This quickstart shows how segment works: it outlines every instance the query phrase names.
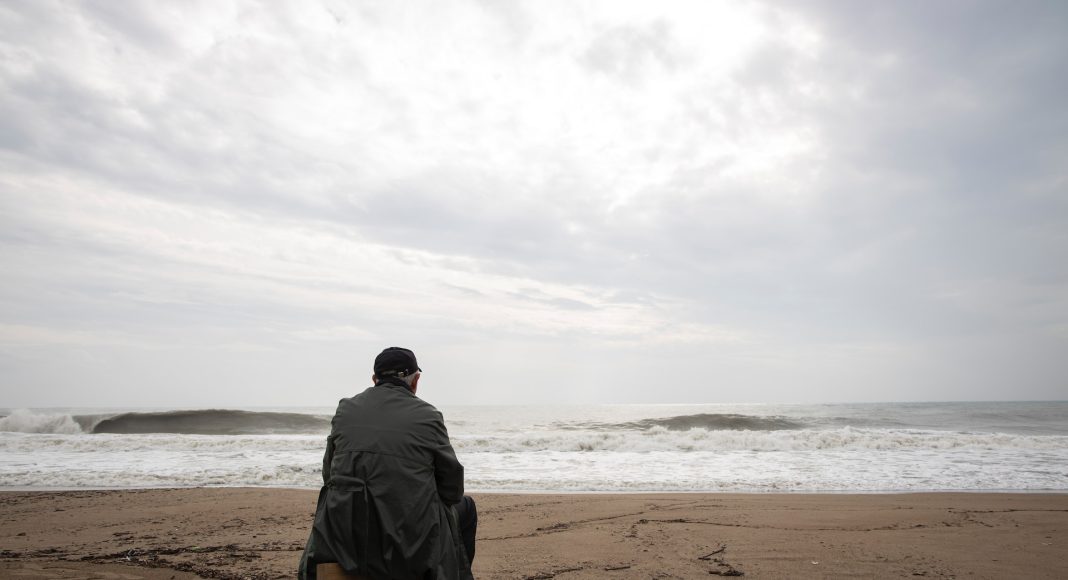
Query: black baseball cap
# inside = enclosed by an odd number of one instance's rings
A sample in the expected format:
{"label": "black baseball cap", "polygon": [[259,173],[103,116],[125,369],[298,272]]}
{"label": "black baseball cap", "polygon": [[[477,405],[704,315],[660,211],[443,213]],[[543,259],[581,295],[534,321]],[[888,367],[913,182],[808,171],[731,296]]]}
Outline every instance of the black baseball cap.
{"label": "black baseball cap", "polygon": [[381,377],[388,376],[407,376],[417,372],[421,372],[414,352],[408,349],[399,347],[390,347],[383,350],[376,358],[374,362],[374,374]]}

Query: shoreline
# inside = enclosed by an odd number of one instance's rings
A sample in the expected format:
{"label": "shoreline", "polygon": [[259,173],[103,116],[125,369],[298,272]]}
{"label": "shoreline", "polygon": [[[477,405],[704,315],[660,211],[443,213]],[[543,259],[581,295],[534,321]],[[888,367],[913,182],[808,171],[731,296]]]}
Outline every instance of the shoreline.
{"label": "shoreline", "polygon": [[[787,496],[802,495],[884,495],[935,494],[1038,494],[1049,495],[1068,494],[1068,488],[1061,489],[937,489],[901,490],[896,489],[880,490],[734,490],[727,491],[703,490],[672,490],[668,491],[646,490],[631,491],[615,490],[523,490],[497,489],[475,489],[467,490],[468,495],[614,495],[692,495],[697,494],[720,495],[782,495]],[[320,487],[292,486],[209,485],[185,486],[165,485],[161,486],[96,486],[74,487],[0,486],[0,493],[33,492],[121,491],[156,490],[227,489],[317,491]]]}
{"label": "shoreline", "polygon": [[[532,578],[691,578],[740,572],[750,577],[791,578],[921,576],[994,578],[1011,577],[1046,578],[1068,577],[1068,494],[1035,492],[781,493],[475,493],[480,515],[475,576],[481,579]],[[292,578],[310,526],[318,490],[244,487],[0,491],[0,576],[67,578],[129,578],[190,580],[197,577],[266,579]]]}

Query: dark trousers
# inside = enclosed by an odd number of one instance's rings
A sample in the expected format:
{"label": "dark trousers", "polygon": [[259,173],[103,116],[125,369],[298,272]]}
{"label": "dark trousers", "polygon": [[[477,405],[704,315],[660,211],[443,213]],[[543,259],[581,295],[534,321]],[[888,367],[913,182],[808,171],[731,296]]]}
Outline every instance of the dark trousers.
{"label": "dark trousers", "polygon": [[456,505],[457,514],[461,538],[465,548],[469,562],[472,564],[475,556],[475,543],[477,527],[477,512],[474,500],[469,496],[463,496],[462,501]]}

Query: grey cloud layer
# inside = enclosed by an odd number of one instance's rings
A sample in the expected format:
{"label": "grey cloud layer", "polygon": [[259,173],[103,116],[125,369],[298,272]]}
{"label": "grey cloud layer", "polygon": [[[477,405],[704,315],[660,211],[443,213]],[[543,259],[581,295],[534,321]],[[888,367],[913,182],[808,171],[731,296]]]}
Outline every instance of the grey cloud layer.
{"label": "grey cloud layer", "polygon": [[[599,361],[627,360],[616,376],[619,400],[648,400],[641,384],[662,360],[706,360],[726,384],[753,384],[758,398],[969,398],[960,384],[980,384],[974,398],[1019,397],[1005,377],[1027,377],[1027,398],[1051,397],[1068,368],[1056,353],[1068,340],[1068,113],[1065,108],[1068,11],[1056,3],[749,4],[585,5],[573,18],[566,5],[545,3],[426,5],[410,12],[370,3],[245,5],[216,2],[117,9],[113,4],[31,2],[0,7],[0,183],[1,262],[11,273],[0,318],[8,327],[4,364],[25,383],[58,384],[26,360],[27,328],[68,329],[75,338],[108,327],[161,345],[211,340],[245,350],[314,341],[292,355],[297,361],[323,360],[314,349],[366,348],[403,333],[383,328],[398,319],[429,348],[456,355],[445,366],[463,374],[463,360],[489,341],[536,386],[552,379],[553,361],[531,368],[528,353],[537,351],[571,369],[569,350],[597,351]],[[961,369],[976,357],[997,361],[1000,371]],[[697,384],[678,394],[689,401],[715,398]],[[202,364],[242,375],[214,356]],[[79,187],[102,197],[98,203],[78,199]],[[792,379],[817,389],[798,397]],[[870,392],[851,388],[875,373]],[[663,346],[670,334],[688,345]],[[606,372],[608,361],[581,372]]]}

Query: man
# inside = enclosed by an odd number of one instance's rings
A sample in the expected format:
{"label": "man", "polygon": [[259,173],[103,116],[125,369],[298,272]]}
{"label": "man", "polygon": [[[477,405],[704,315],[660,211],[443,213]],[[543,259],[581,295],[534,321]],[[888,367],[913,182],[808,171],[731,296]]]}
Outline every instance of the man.
{"label": "man", "polygon": [[474,556],[474,541],[477,517],[473,500],[463,494],[463,468],[456,457],[439,410],[415,396],[422,372],[412,350],[391,346],[378,355],[374,363],[373,386],[353,397],[341,400],[332,422],[323,463],[323,480],[311,533],[299,567],[300,579],[317,580],[317,565],[330,562],[334,571],[338,565],[345,573],[373,579],[471,579],[470,563]]}

